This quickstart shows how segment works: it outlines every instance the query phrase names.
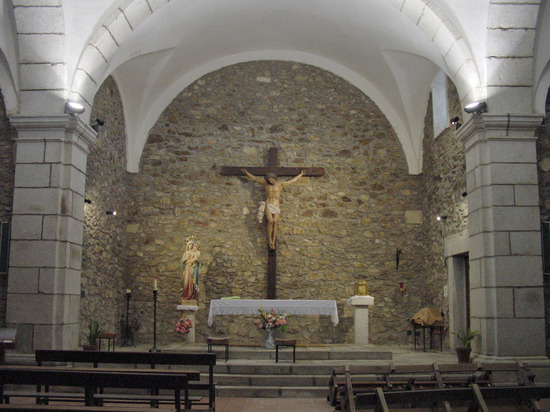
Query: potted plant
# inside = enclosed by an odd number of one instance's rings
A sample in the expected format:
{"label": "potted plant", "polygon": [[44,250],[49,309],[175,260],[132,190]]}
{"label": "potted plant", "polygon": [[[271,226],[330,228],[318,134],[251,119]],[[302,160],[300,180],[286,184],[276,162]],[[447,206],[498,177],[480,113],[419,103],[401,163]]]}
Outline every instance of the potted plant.
{"label": "potted plant", "polygon": [[469,363],[470,359],[471,349],[471,343],[475,337],[479,335],[478,331],[473,331],[468,328],[466,331],[460,331],[457,333],[452,333],[457,336],[460,341],[462,345],[461,347],[456,347],[455,350],[457,354],[458,362],[461,363]]}
{"label": "potted plant", "polygon": [[96,320],[92,320],[91,322],[90,320],[89,328],[87,336],[88,344],[83,345],[83,349],[86,350],[96,350],[98,349],[97,340],[98,336],[103,333],[103,331],[100,327],[99,322]]}

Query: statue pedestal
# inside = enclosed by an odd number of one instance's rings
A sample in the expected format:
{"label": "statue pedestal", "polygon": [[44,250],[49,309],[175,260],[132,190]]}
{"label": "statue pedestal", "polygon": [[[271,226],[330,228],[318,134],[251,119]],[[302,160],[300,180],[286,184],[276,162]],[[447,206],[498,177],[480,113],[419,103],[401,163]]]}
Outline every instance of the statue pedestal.
{"label": "statue pedestal", "polygon": [[188,334],[186,335],[185,340],[188,343],[195,343],[195,332],[196,328],[195,313],[198,309],[198,305],[186,305],[182,304],[177,306],[176,310],[180,311],[182,312],[180,316],[181,317],[190,319],[192,323],[192,327]]}
{"label": "statue pedestal", "polygon": [[354,307],[354,331],[355,337],[354,344],[368,344],[369,340],[369,320],[368,316],[369,312],[369,306],[374,305],[374,297],[366,295],[368,296],[355,296],[348,298],[347,304]]}

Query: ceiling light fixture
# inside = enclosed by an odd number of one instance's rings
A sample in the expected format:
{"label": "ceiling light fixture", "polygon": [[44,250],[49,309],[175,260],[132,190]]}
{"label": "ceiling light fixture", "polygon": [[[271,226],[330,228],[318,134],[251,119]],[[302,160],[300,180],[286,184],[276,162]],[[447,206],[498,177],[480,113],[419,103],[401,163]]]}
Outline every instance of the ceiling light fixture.
{"label": "ceiling light fixture", "polygon": [[65,113],[67,113],[71,115],[72,116],[76,116],[82,114],[85,110],[84,106],[80,103],[71,101],[68,101],[65,105]]}
{"label": "ceiling light fixture", "polygon": [[487,111],[487,103],[485,102],[473,102],[467,105],[466,105],[464,109],[466,113],[473,114],[474,116],[478,115]]}

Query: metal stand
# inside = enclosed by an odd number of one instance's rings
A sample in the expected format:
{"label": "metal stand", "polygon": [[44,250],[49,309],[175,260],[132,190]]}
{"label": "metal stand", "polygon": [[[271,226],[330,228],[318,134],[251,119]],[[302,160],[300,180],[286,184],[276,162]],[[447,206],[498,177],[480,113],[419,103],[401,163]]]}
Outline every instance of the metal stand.
{"label": "metal stand", "polygon": [[156,312],[157,304],[157,290],[153,290],[154,304],[154,308],[153,316],[154,320],[153,327],[153,347],[148,351],[151,352],[161,352],[161,349],[157,348],[156,344],[157,330]]}
{"label": "metal stand", "polygon": [[126,323],[125,327],[126,329],[123,333],[124,335],[121,342],[121,347],[128,346],[133,345],[131,346],[135,346],[133,339],[133,337],[130,333],[129,318],[129,307],[131,296],[132,296],[130,292],[127,292],[126,295],[127,302],[126,309]]}

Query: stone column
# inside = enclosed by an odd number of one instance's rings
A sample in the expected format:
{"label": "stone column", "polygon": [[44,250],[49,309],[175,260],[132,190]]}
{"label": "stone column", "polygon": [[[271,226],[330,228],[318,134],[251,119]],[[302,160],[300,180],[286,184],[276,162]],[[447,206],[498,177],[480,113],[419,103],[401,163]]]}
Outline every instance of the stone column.
{"label": "stone column", "polygon": [[198,309],[198,306],[194,305],[185,305],[181,304],[183,305],[178,305],[176,309],[181,312],[180,317],[189,318],[192,322],[192,327],[185,339],[186,342],[191,343],[196,343],[195,336],[196,324],[195,313]]}
{"label": "stone column", "polygon": [[95,132],[77,117],[67,116],[49,117],[14,117],[9,120],[17,130],[15,181],[7,304],[7,325],[18,328],[17,350],[31,352],[37,349],[76,349],[78,344],[80,303],[80,285],[82,249],[85,178],[88,146],[95,136]]}
{"label": "stone column", "polygon": [[368,344],[369,340],[369,306],[374,305],[374,297],[366,295],[368,296],[353,296],[348,299],[348,305],[354,307],[354,333],[355,337],[354,344]]}
{"label": "stone column", "polygon": [[459,137],[464,141],[465,147],[469,218],[470,300],[472,329],[480,332],[480,338],[473,341],[473,350],[483,358],[520,357],[545,356],[545,341],[544,304],[536,152],[534,132],[542,119],[538,116],[529,116],[483,114],[472,118],[459,129]]}

